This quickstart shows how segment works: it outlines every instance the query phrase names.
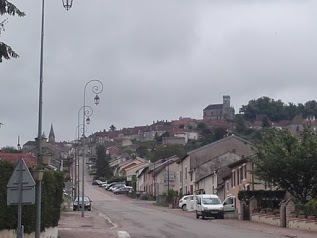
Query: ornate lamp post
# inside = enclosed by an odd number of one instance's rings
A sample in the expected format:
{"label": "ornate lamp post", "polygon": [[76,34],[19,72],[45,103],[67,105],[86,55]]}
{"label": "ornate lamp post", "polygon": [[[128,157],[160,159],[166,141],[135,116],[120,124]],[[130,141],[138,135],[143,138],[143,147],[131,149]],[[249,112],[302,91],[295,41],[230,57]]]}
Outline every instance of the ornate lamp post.
{"label": "ornate lamp post", "polygon": [[[44,24],[45,0],[42,0],[41,19],[41,29],[40,52],[40,73],[39,96],[39,104],[38,127],[37,147],[38,153],[38,165],[42,167],[42,158],[43,154],[42,149],[42,115],[43,93],[43,73],[44,39]],[[35,238],[40,238],[41,220],[41,200],[42,184],[41,180],[37,180],[36,183],[36,221],[35,234]],[[69,0],[71,1],[63,1],[63,6],[68,10],[71,8],[73,0]]]}
{"label": "ornate lamp post", "polygon": [[67,11],[72,7],[73,1],[74,0],[62,0],[62,1],[64,7]]}
{"label": "ornate lamp post", "polygon": [[[79,146],[80,135],[80,131],[81,131],[83,135],[86,132],[87,128],[87,126],[86,125],[82,124],[80,124],[80,116],[82,109],[83,111],[83,112],[86,116],[87,117],[86,122],[88,121],[87,125],[90,123],[90,118],[93,114],[93,110],[92,107],[88,106],[83,106],[79,109],[78,114],[78,118],[76,130],[77,132],[76,139],[77,137],[77,150]],[[77,167],[76,167],[75,171],[77,171],[77,176],[76,175],[75,174],[75,179],[78,175],[78,180],[74,183],[77,184],[77,194],[75,191],[75,198],[79,197],[79,192],[80,188],[79,184],[79,153],[77,153],[77,159],[76,163],[75,163]]]}
{"label": "ornate lamp post", "polygon": [[[87,127],[82,124],[78,124],[76,128],[76,136],[75,136],[77,143],[76,141],[75,150],[75,158],[74,175],[74,187],[75,185],[74,197],[75,199],[79,197],[79,153],[78,149],[79,145],[79,132],[81,131],[82,133],[87,130]],[[80,113],[80,110],[79,111]]]}
{"label": "ornate lamp post", "polygon": [[[99,95],[103,90],[103,85],[101,81],[96,79],[95,79],[87,82],[84,88],[84,101],[83,108],[86,108],[86,91],[87,87],[89,84],[93,84],[92,89],[92,91],[95,95],[94,101],[95,105],[98,105],[100,101],[100,99]],[[83,150],[83,157],[82,176],[82,217],[84,217],[84,176],[85,166],[84,168],[85,162],[85,157],[86,153],[85,148],[85,129],[83,132],[82,138],[83,138],[82,142]],[[83,123],[82,123],[85,127],[85,125],[90,123],[90,120],[86,113],[86,110],[84,110],[83,113]]]}

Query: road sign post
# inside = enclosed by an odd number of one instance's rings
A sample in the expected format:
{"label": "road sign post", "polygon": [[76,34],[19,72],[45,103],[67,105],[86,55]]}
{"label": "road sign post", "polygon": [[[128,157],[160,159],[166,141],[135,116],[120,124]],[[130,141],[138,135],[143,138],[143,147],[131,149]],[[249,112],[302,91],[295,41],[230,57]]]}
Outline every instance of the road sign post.
{"label": "road sign post", "polygon": [[27,205],[35,203],[35,182],[30,172],[25,163],[24,159],[20,159],[11,176],[7,185],[7,205],[18,205],[18,217],[17,238],[24,238],[24,228],[22,224],[22,205]]}

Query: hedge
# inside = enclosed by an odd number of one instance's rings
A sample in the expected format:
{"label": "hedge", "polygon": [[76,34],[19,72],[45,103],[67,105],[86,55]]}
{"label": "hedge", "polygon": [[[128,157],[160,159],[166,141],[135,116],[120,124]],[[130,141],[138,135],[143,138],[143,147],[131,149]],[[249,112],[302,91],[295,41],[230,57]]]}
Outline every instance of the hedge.
{"label": "hedge", "polygon": [[257,204],[259,208],[267,208],[278,209],[279,207],[280,202],[284,199],[286,192],[281,190],[272,190],[274,191],[268,190],[257,190],[253,191],[239,191],[238,195],[238,199],[241,201],[242,200],[246,200],[247,202],[253,197],[257,200]]}
{"label": "hedge", "polygon": [[[42,232],[45,228],[53,227],[57,226],[60,218],[61,212],[61,205],[63,201],[64,173],[61,171],[45,171],[44,173],[42,185],[42,197],[41,220],[41,228]],[[17,206],[7,206],[7,188],[6,186],[11,175],[15,167],[15,165],[5,161],[0,161],[0,230],[11,229],[17,229]],[[22,223],[24,227],[25,232],[29,234],[35,231],[35,226],[36,212],[35,205],[26,205],[22,207]]]}

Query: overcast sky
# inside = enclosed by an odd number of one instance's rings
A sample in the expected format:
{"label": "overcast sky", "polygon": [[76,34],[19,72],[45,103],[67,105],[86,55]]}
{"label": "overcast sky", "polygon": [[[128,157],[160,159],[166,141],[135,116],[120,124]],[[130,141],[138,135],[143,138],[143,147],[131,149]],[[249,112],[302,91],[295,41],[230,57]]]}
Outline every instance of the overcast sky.
{"label": "overcast sky", "polygon": [[[68,12],[64,9],[60,0],[48,0],[46,4],[44,62],[43,131],[48,135],[51,122],[53,124],[57,141],[74,139],[78,110],[83,105],[84,87],[91,78],[103,81],[104,89],[100,96],[101,102],[96,108],[93,103],[93,94],[89,85],[86,92],[88,105],[94,106],[94,112],[87,134],[108,128],[112,124],[119,128],[151,124],[153,120],[170,120],[182,117],[202,118],[202,110],[209,104],[222,102],[222,95],[229,94],[236,111],[250,100],[263,96],[295,103],[316,99],[317,81],[317,26],[317,0],[233,0],[209,1],[197,0],[142,0],[92,0],[86,1],[74,0],[72,9]],[[5,31],[1,36],[0,40],[9,44],[20,54],[20,58],[0,63],[0,122],[4,124],[0,129],[0,148],[7,145],[16,146],[19,135],[22,144],[37,137],[41,6],[41,0],[11,0],[27,15],[23,18],[10,18]]]}

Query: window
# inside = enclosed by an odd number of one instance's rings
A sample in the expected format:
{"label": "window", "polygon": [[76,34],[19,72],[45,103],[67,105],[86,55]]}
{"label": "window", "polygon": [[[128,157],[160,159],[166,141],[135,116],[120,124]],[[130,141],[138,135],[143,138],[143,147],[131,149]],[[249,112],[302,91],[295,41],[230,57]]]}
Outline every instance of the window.
{"label": "window", "polygon": [[241,184],[240,183],[240,175],[239,171],[240,173],[240,168],[238,168],[237,171],[237,185]]}
{"label": "window", "polygon": [[180,182],[182,182],[183,172],[181,169],[180,174]]}
{"label": "window", "polygon": [[232,183],[232,187],[235,187],[236,185],[236,172],[234,169],[232,172],[232,181],[233,179]]}
{"label": "window", "polygon": [[231,205],[234,204],[233,198],[232,197],[228,197],[230,198],[227,198],[225,202],[226,202],[227,205]]}
{"label": "window", "polygon": [[226,183],[226,191],[229,192],[229,180],[227,180]]}
{"label": "window", "polygon": [[185,180],[187,180],[187,167],[185,167]]}
{"label": "window", "polygon": [[190,181],[194,180],[193,179],[193,173],[190,173]]}
{"label": "window", "polygon": [[245,163],[243,166],[244,170],[243,168],[244,172],[244,179],[248,178],[247,177],[247,167]]}
{"label": "window", "polygon": [[241,182],[244,178],[244,164],[241,168],[240,166],[240,180]]}
{"label": "window", "polygon": [[187,194],[188,193],[187,188],[187,186],[185,186],[185,194]]}

